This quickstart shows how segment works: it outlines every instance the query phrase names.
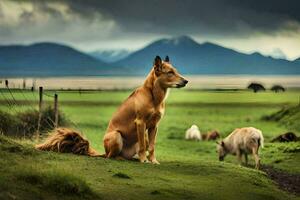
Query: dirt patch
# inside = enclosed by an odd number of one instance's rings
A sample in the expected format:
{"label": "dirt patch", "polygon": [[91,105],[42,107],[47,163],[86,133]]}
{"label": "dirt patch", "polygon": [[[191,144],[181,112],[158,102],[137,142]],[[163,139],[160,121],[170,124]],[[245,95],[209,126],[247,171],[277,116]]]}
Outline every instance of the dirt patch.
{"label": "dirt patch", "polygon": [[126,174],[120,172],[113,175],[113,177],[115,177],[125,179],[131,179],[131,177]]}
{"label": "dirt patch", "polygon": [[269,177],[274,181],[276,182],[280,189],[282,189],[295,194],[298,196],[300,196],[300,174],[289,174],[289,173],[274,169],[273,167],[264,165],[261,169],[262,171],[266,172]]}

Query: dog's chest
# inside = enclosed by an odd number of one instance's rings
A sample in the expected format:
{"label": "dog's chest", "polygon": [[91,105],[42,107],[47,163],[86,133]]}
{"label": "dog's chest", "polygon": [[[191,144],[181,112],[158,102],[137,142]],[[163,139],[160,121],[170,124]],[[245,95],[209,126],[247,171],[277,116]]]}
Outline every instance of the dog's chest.
{"label": "dog's chest", "polygon": [[147,117],[147,124],[148,126],[152,126],[156,125],[163,116],[164,114],[164,106],[160,106],[160,107],[155,109],[155,108],[150,109],[148,114]]}

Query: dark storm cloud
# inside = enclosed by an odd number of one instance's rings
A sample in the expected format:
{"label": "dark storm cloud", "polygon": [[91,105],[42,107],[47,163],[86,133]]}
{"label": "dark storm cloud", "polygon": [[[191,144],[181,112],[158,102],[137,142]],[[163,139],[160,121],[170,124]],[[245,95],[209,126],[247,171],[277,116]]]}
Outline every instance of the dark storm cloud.
{"label": "dark storm cloud", "polygon": [[65,43],[84,50],[125,48],[133,50],[139,48],[159,38],[182,35],[190,35],[199,42],[210,41],[215,43],[247,52],[259,51],[268,54],[277,48],[282,50],[291,58],[295,58],[300,55],[299,48],[300,36],[300,0],[288,0],[284,1],[274,0],[0,0],[0,44],[21,43],[29,43],[41,41],[51,41]]}
{"label": "dark storm cloud", "polygon": [[276,0],[268,1],[251,0],[247,1],[237,0],[204,0],[200,1],[194,0],[177,1],[173,0],[129,0],[87,0],[83,1],[75,0],[65,0],[64,2],[70,6],[70,12],[75,13],[87,18],[93,18],[95,13],[100,13],[104,17],[112,19],[125,31],[140,32],[161,33],[175,35],[183,32],[186,34],[196,34],[200,33],[217,35],[220,34],[250,34],[254,31],[273,33],[283,28],[289,31],[299,31],[300,11],[300,1],[295,0],[285,1],[280,1]]}
{"label": "dark storm cloud", "polygon": [[258,12],[266,12],[273,13],[277,15],[280,15],[288,17],[299,21],[300,19],[300,14],[299,10],[300,6],[300,1],[298,0],[290,0],[286,1],[278,0],[263,0],[265,1],[254,0],[248,1],[234,0],[233,2],[239,7],[241,7]]}
{"label": "dark storm cloud", "polygon": [[[284,1],[280,0],[222,0],[129,0],[60,0],[59,2],[66,3],[69,7],[68,11],[83,17],[87,20],[93,20],[99,13],[105,19],[113,19],[124,31],[135,32],[141,32],[171,34],[180,34],[183,32],[186,34],[212,34],[216,35],[221,34],[250,34],[254,31],[273,33],[281,29],[292,31],[299,31],[300,17],[300,0],[288,0]],[[27,0],[39,6],[40,9],[54,16],[60,13],[51,8],[47,7],[47,3],[53,1],[45,1]]]}

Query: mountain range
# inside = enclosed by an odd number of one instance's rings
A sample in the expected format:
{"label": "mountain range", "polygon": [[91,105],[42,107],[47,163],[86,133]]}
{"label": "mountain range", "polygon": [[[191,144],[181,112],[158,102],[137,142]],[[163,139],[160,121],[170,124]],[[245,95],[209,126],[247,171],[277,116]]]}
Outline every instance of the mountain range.
{"label": "mountain range", "polygon": [[152,61],[155,55],[169,56],[172,63],[179,71],[185,74],[300,74],[300,66],[299,62],[295,62],[282,59],[277,59],[261,55],[260,53],[246,54],[208,42],[200,44],[195,41],[191,38],[187,36],[182,36],[177,38],[167,39],[162,39],[154,42],[144,48],[129,55],[129,56],[114,63],[116,65],[135,68],[135,70],[144,73],[152,66]]}
{"label": "mountain range", "polygon": [[65,45],[54,43],[36,43],[28,46],[20,45],[12,45],[0,46],[0,76],[64,76],[77,76],[100,75],[112,75],[115,73],[122,73],[124,69],[117,67],[113,67],[111,65],[75,49]]}
{"label": "mountain range", "polygon": [[183,74],[238,74],[275,75],[300,74],[300,58],[293,61],[289,61],[284,59],[276,59],[268,56],[264,56],[259,53],[246,54],[208,42],[200,44],[187,36],[182,36],[169,39],[161,39],[154,42],[141,49],[131,53],[125,52],[102,51],[101,53],[93,52],[89,54],[77,50],[66,45],[54,43],[38,43],[26,46],[22,45],[12,45],[0,46],[0,76],[4,77],[9,76],[21,77],[36,76],[83,76],[106,75],[144,75],[150,71],[155,56],[159,55],[163,57],[169,55],[172,64]]}

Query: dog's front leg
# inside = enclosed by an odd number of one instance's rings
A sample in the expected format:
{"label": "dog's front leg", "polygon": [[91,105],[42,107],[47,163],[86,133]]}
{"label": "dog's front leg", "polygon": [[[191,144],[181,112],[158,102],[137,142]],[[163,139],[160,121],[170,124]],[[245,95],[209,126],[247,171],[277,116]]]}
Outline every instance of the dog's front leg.
{"label": "dog's front leg", "polygon": [[136,120],[137,133],[139,146],[139,151],[138,153],[140,162],[146,162],[148,161],[146,155],[146,142],[145,137],[146,125],[144,121],[139,119],[140,120]]}
{"label": "dog's front leg", "polygon": [[149,128],[148,132],[149,144],[149,150],[148,148],[149,153],[148,158],[151,163],[156,164],[161,164],[156,160],[155,153],[155,147],[157,131],[157,127],[152,127],[154,128]]}

